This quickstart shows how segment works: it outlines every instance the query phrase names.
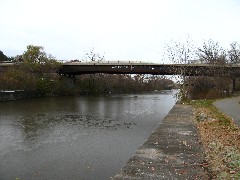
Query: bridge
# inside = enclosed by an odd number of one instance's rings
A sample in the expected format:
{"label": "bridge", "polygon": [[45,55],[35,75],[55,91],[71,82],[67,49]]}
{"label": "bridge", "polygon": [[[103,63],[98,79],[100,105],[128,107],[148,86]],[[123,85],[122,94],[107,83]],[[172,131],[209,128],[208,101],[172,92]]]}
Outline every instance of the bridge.
{"label": "bridge", "polygon": [[[68,77],[73,77],[77,75],[88,74],[102,73],[113,74],[142,74],[163,75],[175,75],[198,76],[209,76],[228,77],[233,78],[240,77],[240,66],[236,65],[224,65],[226,66],[203,64],[161,64],[131,61],[94,61],[90,62],[68,62],[62,63],[60,67],[57,72],[61,75],[70,76]],[[0,72],[4,72],[4,70],[11,66],[15,63],[0,63]]]}
{"label": "bridge", "polygon": [[111,61],[113,62],[107,61],[101,61],[99,62],[95,61],[92,62],[71,62],[63,63],[58,72],[61,76],[62,75],[73,77],[76,75],[87,74],[101,73],[114,74],[141,74],[164,75],[175,75],[198,76],[203,76],[234,77],[240,77],[240,66],[227,65],[225,66],[216,65],[202,64],[161,64],[151,63],[135,62]]}

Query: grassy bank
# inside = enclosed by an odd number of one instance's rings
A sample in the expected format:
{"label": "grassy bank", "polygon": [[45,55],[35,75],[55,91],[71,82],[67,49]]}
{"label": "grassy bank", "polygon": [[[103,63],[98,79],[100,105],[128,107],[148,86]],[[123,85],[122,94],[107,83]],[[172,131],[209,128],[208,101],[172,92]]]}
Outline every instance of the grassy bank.
{"label": "grassy bank", "polygon": [[195,109],[195,116],[198,122],[197,127],[198,125],[199,132],[203,146],[205,151],[206,159],[209,165],[209,169],[212,175],[213,179],[240,179],[240,128],[236,125],[234,123],[230,118],[218,111],[218,110],[212,103],[214,102],[211,100],[199,100],[195,101],[191,101],[190,103]]}

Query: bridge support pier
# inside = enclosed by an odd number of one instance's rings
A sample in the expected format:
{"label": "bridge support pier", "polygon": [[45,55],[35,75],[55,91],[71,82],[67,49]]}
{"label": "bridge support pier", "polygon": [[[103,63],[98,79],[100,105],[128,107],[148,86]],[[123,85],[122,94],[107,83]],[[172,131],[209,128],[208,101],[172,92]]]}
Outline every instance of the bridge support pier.
{"label": "bridge support pier", "polygon": [[74,88],[76,85],[76,80],[75,75],[71,75],[73,76],[67,76],[67,87],[70,88]]}
{"label": "bridge support pier", "polygon": [[233,83],[232,90],[232,95],[236,90],[236,81],[235,77],[233,77],[232,82]]}

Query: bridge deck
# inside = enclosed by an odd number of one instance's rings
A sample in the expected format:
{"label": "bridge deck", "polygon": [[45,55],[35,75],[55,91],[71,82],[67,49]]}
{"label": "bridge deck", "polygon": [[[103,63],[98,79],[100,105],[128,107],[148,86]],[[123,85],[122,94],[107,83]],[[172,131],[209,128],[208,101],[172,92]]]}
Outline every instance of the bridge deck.
{"label": "bridge deck", "polygon": [[[103,66],[101,65],[108,66],[127,66],[131,65],[138,66],[180,66],[184,67],[188,66],[193,67],[233,67],[240,68],[240,65],[233,65],[227,64],[224,66],[220,65],[204,64],[205,63],[199,64],[192,64],[194,63],[188,64],[167,64],[151,63],[139,61],[140,62],[122,61],[95,61],[91,62],[66,62],[61,64],[65,65],[69,65],[84,66]],[[0,64],[1,66],[1,62]]]}
{"label": "bridge deck", "polygon": [[199,76],[203,75],[206,76],[224,76],[235,77],[240,75],[240,66],[233,66],[229,65],[223,66],[218,65],[200,64],[167,64],[145,63],[123,62],[107,63],[109,62],[91,62],[87,63],[77,62],[71,63],[64,63],[59,70],[59,74],[69,75],[73,75],[88,74],[97,73],[120,74],[142,74],[165,75],[176,75]]}
{"label": "bridge deck", "polygon": [[[139,61],[139,62],[133,61],[135,62],[129,61],[103,61],[99,62],[96,61],[92,62],[70,62],[62,63],[62,66],[59,68],[58,73],[63,75],[67,75],[71,76],[85,74],[103,73],[114,74],[142,74],[165,75],[176,75],[199,76],[218,76],[239,77],[240,75],[240,66],[236,65],[227,65],[223,66],[219,65],[199,64],[162,64],[143,62]],[[15,64],[12,63],[0,63],[0,71],[4,72],[4,69]]]}

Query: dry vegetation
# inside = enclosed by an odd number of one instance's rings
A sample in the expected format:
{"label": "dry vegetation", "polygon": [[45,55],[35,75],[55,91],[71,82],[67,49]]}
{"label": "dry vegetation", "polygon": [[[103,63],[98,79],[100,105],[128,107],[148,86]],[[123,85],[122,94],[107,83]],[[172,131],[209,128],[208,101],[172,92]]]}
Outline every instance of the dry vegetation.
{"label": "dry vegetation", "polygon": [[240,128],[236,125],[234,123],[230,118],[223,114],[218,111],[211,103],[214,101],[202,100],[200,101],[192,101],[191,103],[195,108],[195,114],[198,121],[198,127],[202,143],[205,151],[206,159],[209,164],[209,169],[212,175],[213,179],[240,179]]}

